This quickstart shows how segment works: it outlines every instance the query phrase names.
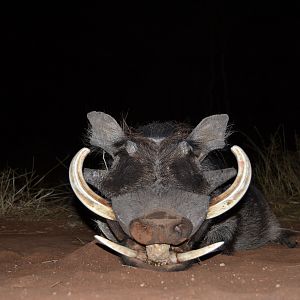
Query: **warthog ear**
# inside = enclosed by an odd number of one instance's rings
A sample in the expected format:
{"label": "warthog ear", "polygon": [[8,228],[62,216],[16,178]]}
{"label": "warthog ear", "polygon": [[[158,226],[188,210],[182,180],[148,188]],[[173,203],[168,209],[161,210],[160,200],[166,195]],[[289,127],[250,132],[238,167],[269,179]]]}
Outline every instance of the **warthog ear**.
{"label": "warthog ear", "polygon": [[113,156],[118,149],[120,144],[125,141],[125,135],[122,129],[115,119],[109,115],[102,112],[91,111],[93,112],[88,113],[87,117],[90,123],[89,136],[90,144],[97,147],[101,148]]}
{"label": "warthog ear", "polygon": [[187,140],[190,144],[195,146],[198,151],[196,151],[200,161],[210,152],[214,150],[223,148],[225,145],[225,141],[227,125],[229,118],[227,114],[217,114],[219,115],[214,115],[204,118],[193,130],[188,137]]}

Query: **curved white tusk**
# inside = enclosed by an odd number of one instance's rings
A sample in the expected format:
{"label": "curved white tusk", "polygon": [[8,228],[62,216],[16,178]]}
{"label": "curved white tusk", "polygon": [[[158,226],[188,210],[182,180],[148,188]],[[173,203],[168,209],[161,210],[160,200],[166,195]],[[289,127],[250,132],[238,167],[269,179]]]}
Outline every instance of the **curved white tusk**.
{"label": "curved white tusk", "polygon": [[137,251],[131,249],[113,242],[103,237],[96,235],[93,237],[102,244],[119,253],[126,256],[133,258],[137,257],[138,253]]}
{"label": "curved white tusk", "polygon": [[90,189],[86,182],[85,182],[82,170],[84,160],[90,151],[88,148],[82,148],[74,157],[71,162],[69,170],[69,178],[72,188],[74,192],[78,198],[87,208],[95,213],[100,216],[111,220],[115,220],[116,218],[111,206],[108,201],[103,198]]}
{"label": "curved white tusk", "polygon": [[196,250],[192,250],[184,253],[177,253],[177,262],[182,262],[194,259],[205,255],[214,251],[224,244],[223,240],[222,242],[218,242],[204,247]]}
{"label": "curved white tusk", "polygon": [[232,185],[225,191],[221,194],[213,198],[211,201],[206,218],[209,219],[216,217],[224,213],[236,205],[246,192],[249,186],[251,179],[252,172],[251,168],[251,164],[249,159],[245,152],[238,146],[233,146],[231,149],[237,160],[238,166],[238,173]]}

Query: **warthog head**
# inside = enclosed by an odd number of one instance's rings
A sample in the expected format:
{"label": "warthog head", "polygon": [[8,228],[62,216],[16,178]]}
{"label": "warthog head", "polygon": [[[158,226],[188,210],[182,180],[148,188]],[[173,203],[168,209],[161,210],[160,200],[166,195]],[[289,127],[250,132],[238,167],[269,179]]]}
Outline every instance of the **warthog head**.
{"label": "warthog head", "polygon": [[[233,168],[218,169],[209,157],[212,151],[224,148],[228,118],[225,114],[215,115],[205,118],[192,130],[175,123],[152,123],[134,130],[130,129],[123,130],[113,117],[101,112],[89,112],[88,117],[90,124],[88,138],[93,148],[103,150],[111,156],[112,162],[103,170],[83,169],[83,162],[91,150],[83,147],[74,157],[71,163],[69,172],[71,185],[78,199],[90,210],[100,216],[99,226],[106,237],[94,236],[98,241],[121,254],[127,264],[161,270],[178,270],[188,266],[190,261],[218,249],[224,243],[222,241],[194,250],[190,242],[205,220],[214,218],[224,213],[234,206],[245,194],[251,179],[251,167],[248,157],[240,147],[234,145],[231,150],[237,160],[238,172]],[[226,190],[218,193],[218,189],[235,176],[235,180]]]}

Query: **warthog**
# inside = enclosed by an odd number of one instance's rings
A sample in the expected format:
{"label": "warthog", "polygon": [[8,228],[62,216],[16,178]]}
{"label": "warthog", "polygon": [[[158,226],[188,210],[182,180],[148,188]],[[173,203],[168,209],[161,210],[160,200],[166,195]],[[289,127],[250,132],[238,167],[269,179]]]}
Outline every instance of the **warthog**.
{"label": "warthog", "polygon": [[193,130],[187,125],[171,122],[160,123],[154,122],[136,129],[122,128],[110,115],[94,111],[87,114],[90,125],[88,132],[89,142],[94,151],[105,151],[112,158],[107,162],[104,170],[82,168],[84,161],[91,149],[83,148],[73,157],[69,171],[71,185],[78,199],[90,210],[101,217],[96,221],[102,233],[102,236],[95,235],[96,240],[119,253],[125,264],[165,271],[181,270],[189,266],[198,258],[212,252],[217,251],[229,254],[236,250],[257,248],[271,241],[287,241],[283,236],[278,222],[261,193],[251,182],[251,164],[245,152],[236,145],[231,147],[231,151],[235,157],[237,168],[227,167],[217,155],[228,148],[226,144],[228,115],[224,114],[213,115],[203,119]]}

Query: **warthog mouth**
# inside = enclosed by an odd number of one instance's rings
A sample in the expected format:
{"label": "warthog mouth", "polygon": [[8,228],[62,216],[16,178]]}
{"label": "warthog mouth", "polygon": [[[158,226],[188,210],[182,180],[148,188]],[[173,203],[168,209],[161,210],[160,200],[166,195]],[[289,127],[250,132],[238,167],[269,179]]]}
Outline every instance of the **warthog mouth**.
{"label": "warthog mouth", "polygon": [[184,269],[193,260],[215,251],[222,246],[225,242],[218,242],[198,249],[185,252],[182,248],[176,246],[176,247],[166,244],[155,244],[144,246],[137,243],[131,240],[127,241],[128,246],[124,246],[111,241],[101,236],[95,235],[95,239],[102,244],[108,247],[123,256],[123,260],[129,265],[145,268],[158,270],[169,271]]}

